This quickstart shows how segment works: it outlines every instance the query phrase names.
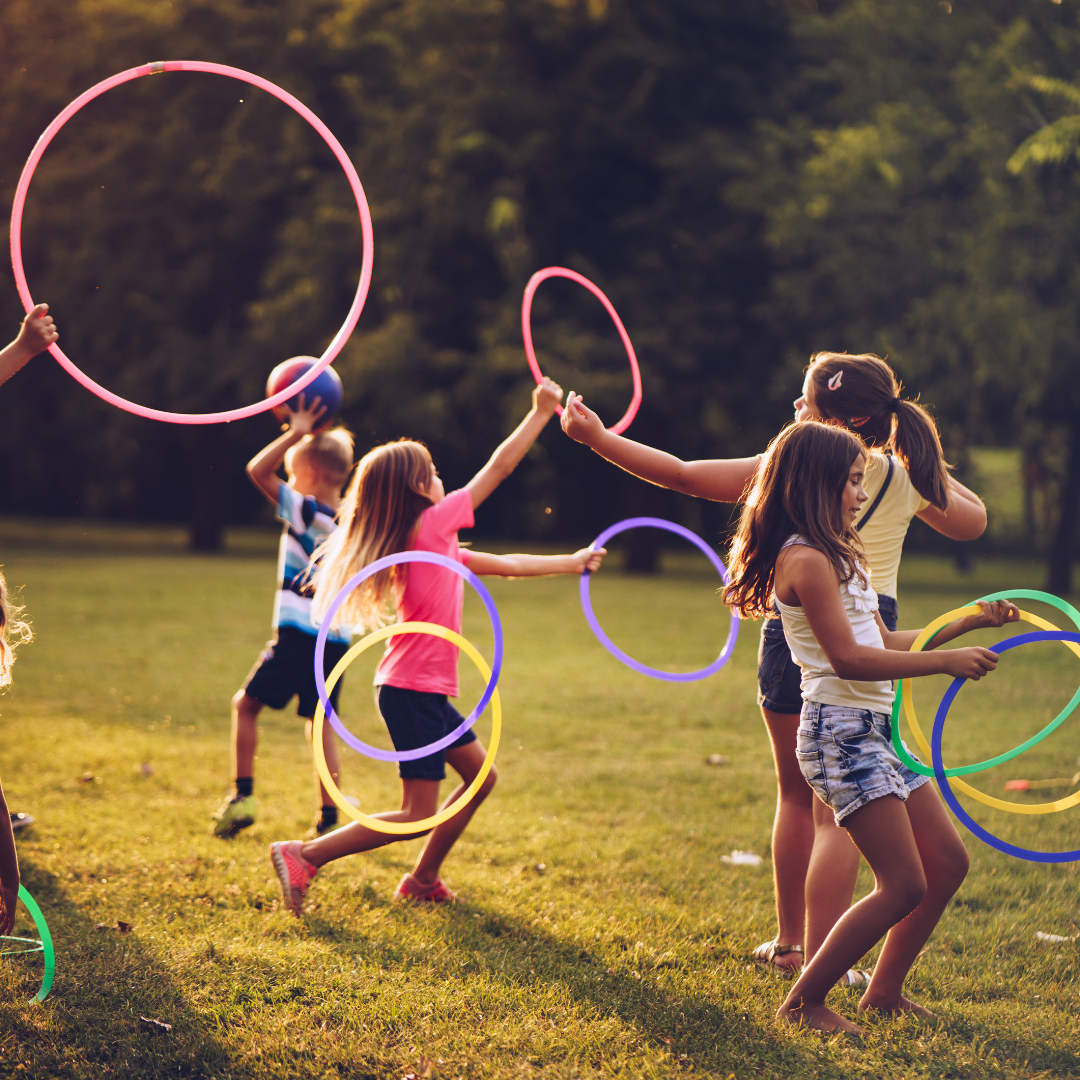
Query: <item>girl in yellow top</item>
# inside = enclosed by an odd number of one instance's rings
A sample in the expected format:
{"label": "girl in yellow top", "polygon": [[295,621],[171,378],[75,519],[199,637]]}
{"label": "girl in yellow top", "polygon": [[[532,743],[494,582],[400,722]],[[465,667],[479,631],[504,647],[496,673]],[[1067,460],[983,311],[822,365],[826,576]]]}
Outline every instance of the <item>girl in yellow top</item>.
{"label": "girl in yellow top", "polygon": [[[912,517],[917,516],[943,535],[960,541],[976,539],[986,528],[986,510],[977,496],[948,475],[934,421],[919,404],[900,397],[902,391],[889,364],[872,354],[851,355],[820,351],[811,358],[800,395],[794,403],[797,420],[833,421],[857,433],[871,448],[891,453],[870,453],[866,466],[865,490],[869,497],[857,520],[884,623],[891,630],[897,628],[896,579],[903,541]],[[815,800],[798,767],[795,749],[801,707],[800,674],[785,640],[779,617],[764,620],[759,653],[759,702],[770,738],[778,780],[778,797],[772,840],[778,934],[754,950],[755,959],[782,969],[798,967],[805,947],[810,957],[853,897],[859,854],[823,807],[815,815]],[[567,434],[623,469],[654,484],[713,501],[742,502],[762,457],[684,461],[664,452],[608,432],[598,418],[572,391],[561,423]],[[845,976],[851,985],[865,985],[868,977],[857,971]]]}

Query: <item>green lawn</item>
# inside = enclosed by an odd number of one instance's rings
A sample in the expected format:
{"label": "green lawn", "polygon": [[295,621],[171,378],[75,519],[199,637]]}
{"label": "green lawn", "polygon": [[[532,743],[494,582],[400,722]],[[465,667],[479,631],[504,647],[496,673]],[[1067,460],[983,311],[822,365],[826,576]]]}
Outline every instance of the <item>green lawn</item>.
{"label": "green lawn", "polygon": [[[0,700],[1,770],[10,805],[39,819],[18,841],[25,883],[44,909],[57,945],[57,983],[43,1008],[24,1005],[40,981],[40,959],[7,958],[0,965],[0,1076],[363,1077],[671,1076],[1070,1077],[1080,1074],[1077,944],[1038,944],[1035,931],[1077,934],[1076,868],[1019,863],[969,837],[973,871],[913,973],[910,993],[942,1015],[936,1028],[905,1020],[879,1022],[862,1043],[778,1029],[772,1019],[786,984],[747,962],[747,951],[774,930],[769,870],[723,865],[719,857],[739,847],[767,855],[775,789],[765,734],[754,702],[756,626],[745,626],[732,664],[708,681],[679,685],[646,679],[617,664],[590,635],[571,579],[491,583],[507,631],[499,787],[445,867],[447,880],[465,901],[449,911],[394,906],[389,895],[416,855],[418,841],[337,863],[319,875],[303,923],[282,912],[265,848],[270,840],[303,835],[315,814],[310,758],[294,715],[266,713],[257,772],[262,820],[229,844],[209,836],[209,816],[229,786],[228,703],[267,635],[273,576],[272,546],[252,533],[233,555],[200,559],[172,549],[167,531],[122,543],[48,531],[10,523],[0,529],[9,581],[21,585],[39,637],[19,655],[13,693]],[[614,563],[594,580],[595,609],[621,645],[651,664],[699,668],[717,653],[727,625],[706,566],[687,556],[654,580],[621,575]],[[1064,647],[1046,644],[1010,652],[998,673],[959,696],[945,741],[956,764],[998,753],[1039,728],[1075,690],[1077,665]],[[992,588],[1041,584],[1039,565],[982,562],[972,578],[956,581],[947,563],[911,557],[902,569],[901,625],[915,626]],[[1000,796],[1005,778],[1071,776],[1080,748],[1073,722],[1043,746],[975,781]],[[1013,840],[1059,849],[1080,847],[1077,814],[1019,818],[978,807],[976,818]],[[346,752],[344,788],[370,809],[391,808],[398,790],[393,767]],[[378,740],[368,686],[375,658],[368,654],[348,674],[342,710],[356,732]],[[490,655],[490,638],[480,604],[468,599],[465,633]],[[940,687],[920,686],[917,699],[928,731]],[[463,663],[463,705],[478,694],[479,680]],[[168,1035],[145,1031],[140,1015],[172,1024]],[[852,1015],[858,996],[837,991],[837,1007]],[[715,752],[731,764],[707,765]]]}

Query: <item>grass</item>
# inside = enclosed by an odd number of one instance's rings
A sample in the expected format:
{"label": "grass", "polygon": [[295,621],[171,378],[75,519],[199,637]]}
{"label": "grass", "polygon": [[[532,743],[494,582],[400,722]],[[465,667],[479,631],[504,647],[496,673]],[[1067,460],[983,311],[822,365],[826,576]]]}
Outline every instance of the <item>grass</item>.
{"label": "grass", "polygon": [[[294,715],[265,713],[256,787],[264,809],[257,825],[229,844],[210,837],[208,817],[229,786],[228,702],[268,634],[273,555],[202,558],[104,541],[93,551],[24,525],[23,544],[4,527],[6,574],[23,592],[39,637],[19,655],[14,692],[0,701],[0,769],[10,805],[39,819],[18,841],[25,884],[41,904],[57,944],[57,982],[44,1007],[25,1005],[40,981],[40,958],[6,958],[0,965],[0,1076],[48,1077],[553,1077],[1071,1077],[1080,1073],[1077,945],[1036,943],[1035,931],[1076,934],[1076,869],[1021,863],[968,838],[973,870],[912,974],[911,994],[941,1014],[936,1027],[905,1020],[878,1022],[862,1042],[777,1029],[772,1018],[786,984],[747,962],[747,950],[774,931],[769,871],[720,863],[735,847],[767,854],[775,788],[766,740],[754,700],[756,627],[744,626],[733,661],[713,679],[682,685],[648,680],[619,665],[590,636],[571,579],[490,583],[507,630],[499,787],[446,865],[446,876],[465,901],[451,910],[420,911],[390,903],[390,892],[416,856],[417,841],[337,863],[320,874],[303,923],[280,911],[265,845],[306,832],[315,811],[310,758]],[[612,565],[592,582],[596,613],[621,646],[656,666],[702,667],[718,650],[727,625],[705,563],[686,555],[655,579],[623,576]],[[1039,728],[1075,689],[1075,661],[1060,645],[1013,650],[992,678],[963,690],[950,718],[946,750],[958,764],[1000,752]],[[973,578],[957,579],[946,561],[912,557],[902,567],[901,625],[916,626],[972,597],[1006,585],[1039,587],[1040,565],[981,561]],[[1071,776],[1080,748],[1072,722],[1042,746],[975,781],[1000,796],[1005,778]],[[1080,847],[1076,814],[1020,819],[975,805],[975,817],[1013,840],[1059,849]],[[398,789],[392,766],[344,753],[345,788],[371,809],[392,807]],[[374,659],[367,654],[347,676],[342,710],[360,736],[379,740],[368,687]],[[481,605],[468,598],[465,633],[490,656],[490,639]],[[920,686],[917,696],[927,730],[939,687]],[[463,664],[463,703],[478,695],[479,679]],[[857,995],[836,991],[837,1007],[853,1015]],[[140,1016],[172,1024],[170,1033],[149,1031]],[[731,764],[707,765],[715,752]]]}

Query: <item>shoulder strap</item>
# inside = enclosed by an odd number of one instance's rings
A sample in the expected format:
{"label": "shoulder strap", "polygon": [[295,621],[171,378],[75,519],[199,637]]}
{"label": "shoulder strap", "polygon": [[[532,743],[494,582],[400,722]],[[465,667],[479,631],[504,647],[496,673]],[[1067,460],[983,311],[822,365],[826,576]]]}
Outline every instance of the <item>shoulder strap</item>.
{"label": "shoulder strap", "polygon": [[856,526],[856,531],[861,531],[875,512],[881,503],[889,487],[894,471],[894,460],[891,454],[888,457],[888,467],[886,476],[881,488],[877,495]]}

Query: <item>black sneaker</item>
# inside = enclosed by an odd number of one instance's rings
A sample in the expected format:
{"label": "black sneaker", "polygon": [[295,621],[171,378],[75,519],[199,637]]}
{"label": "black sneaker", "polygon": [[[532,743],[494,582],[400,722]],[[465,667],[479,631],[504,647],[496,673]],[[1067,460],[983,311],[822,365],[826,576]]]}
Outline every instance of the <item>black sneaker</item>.
{"label": "black sneaker", "polygon": [[13,832],[21,830],[33,825],[35,820],[33,816],[28,814],[12,812],[10,814],[11,827]]}

